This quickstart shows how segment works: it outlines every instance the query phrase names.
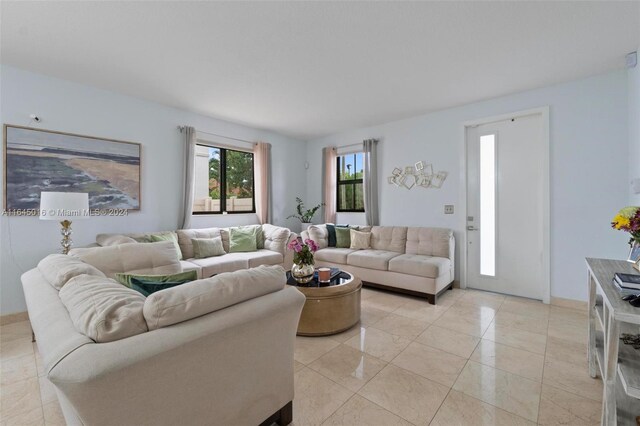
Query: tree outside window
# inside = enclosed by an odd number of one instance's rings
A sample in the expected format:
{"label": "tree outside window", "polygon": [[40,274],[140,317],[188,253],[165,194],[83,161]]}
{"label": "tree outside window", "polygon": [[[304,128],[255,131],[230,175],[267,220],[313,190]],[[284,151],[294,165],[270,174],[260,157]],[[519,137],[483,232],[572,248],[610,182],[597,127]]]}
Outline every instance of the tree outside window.
{"label": "tree outside window", "polygon": [[[255,212],[254,189],[254,166],[252,153],[202,145],[197,145],[196,156],[195,179],[194,214],[211,213],[222,213]],[[221,200],[226,200],[222,204]]]}
{"label": "tree outside window", "polygon": [[363,179],[363,153],[348,154],[337,157],[337,212],[364,212]]}

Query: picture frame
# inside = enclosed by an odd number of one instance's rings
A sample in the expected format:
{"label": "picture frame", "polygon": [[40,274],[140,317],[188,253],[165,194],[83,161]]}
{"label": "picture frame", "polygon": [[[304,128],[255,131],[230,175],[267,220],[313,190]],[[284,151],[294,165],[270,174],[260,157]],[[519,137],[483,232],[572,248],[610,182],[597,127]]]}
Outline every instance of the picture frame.
{"label": "picture frame", "polygon": [[640,243],[636,242],[634,242],[630,249],[629,254],[627,261],[636,264],[640,261]]}
{"label": "picture frame", "polygon": [[402,169],[398,168],[400,167],[395,167],[392,172],[392,175],[397,176],[401,175],[402,173]]}
{"label": "picture frame", "polygon": [[141,179],[142,145],[138,143],[8,124],[3,125],[3,162],[4,166],[3,205],[5,212],[18,212],[39,210],[40,192],[89,192],[89,208],[93,210],[117,209],[137,211],[141,209]]}

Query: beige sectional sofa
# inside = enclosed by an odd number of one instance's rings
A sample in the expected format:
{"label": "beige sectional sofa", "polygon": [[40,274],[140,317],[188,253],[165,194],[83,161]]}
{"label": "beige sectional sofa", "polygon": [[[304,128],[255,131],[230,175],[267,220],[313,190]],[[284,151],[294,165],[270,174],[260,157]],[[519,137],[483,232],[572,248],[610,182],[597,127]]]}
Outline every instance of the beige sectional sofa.
{"label": "beige sectional sofa", "polygon": [[115,273],[136,271],[141,274],[175,273],[183,269],[171,251],[176,249],[172,242],[156,242],[147,244],[122,244],[112,247],[100,247],[75,250],[72,255],[50,255],[21,277],[30,318],[47,377],[55,387],[67,425],[257,425],[264,421],[288,424],[292,419],[294,344],[298,321],[305,299],[297,289],[285,285],[285,270],[280,266],[262,266],[195,281],[153,293],[147,297],[110,279]]}
{"label": "beige sectional sofa", "polygon": [[[279,265],[289,271],[293,263],[293,253],[286,248],[289,241],[298,235],[285,228],[268,224],[248,226],[259,228],[259,242],[257,251],[233,253],[229,253],[229,244],[230,228],[220,228],[186,229],[153,233],[157,235],[175,233],[180,249],[180,261],[183,271],[196,270],[200,278],[208,277],[221,273],[256,267],[262,265]],[[198,259],[194,258],[194,252],[191,240],[195,238],[214,238],[221,237],[226,254],[219,256]],[[119,244],[149,242],[151,233],[135,233],[133,234],[100,234],[95,238],[98,246],[114,246]]]}
{"label": "beige sectional sofa", "polygon": [[358,249],[329,247],[329,238],[327,225],[311,225],[302,235],[302,239],[311,238],[318,244],[319,248],[315,255],[316,266],[338,267],[353,273],[361,279],[365,285],[389,289],[426,297],[430,303],[435,304],[439,294],[452,287],[455,268],[455,241],[452,230],[441,228],[388,226],[359,227],[360,231],[371,232],[370,249]]}

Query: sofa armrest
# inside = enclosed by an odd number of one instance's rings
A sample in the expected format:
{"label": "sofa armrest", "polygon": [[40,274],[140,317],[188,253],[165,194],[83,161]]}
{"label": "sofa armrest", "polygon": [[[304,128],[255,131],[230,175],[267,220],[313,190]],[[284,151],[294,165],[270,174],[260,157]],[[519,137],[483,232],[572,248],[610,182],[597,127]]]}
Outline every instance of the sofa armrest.
{"label": "sofa armrest", "polygon": [[97,425],[120,424],[259,424],[275,411],[293,399],[293,359],[295,338],[299,317],[306,298],[295,288],[287,286],[283,289],[191,320],[117,341],[99,344],[87,344],[70,353],[49,371],[48,378],[73,408],[77,417],[85,424]]}

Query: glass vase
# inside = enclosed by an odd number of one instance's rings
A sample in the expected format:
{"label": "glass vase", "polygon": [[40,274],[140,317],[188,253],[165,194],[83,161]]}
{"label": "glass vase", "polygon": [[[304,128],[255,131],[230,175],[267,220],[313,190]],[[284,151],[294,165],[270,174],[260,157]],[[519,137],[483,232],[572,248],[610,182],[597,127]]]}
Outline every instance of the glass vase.
{"label": "glass vase", "polygon": [[291,274],[298,283],[303,284],[310,282],[313,278],[314,274],[314,264],[296,264],[294,263],[292,267]]}

